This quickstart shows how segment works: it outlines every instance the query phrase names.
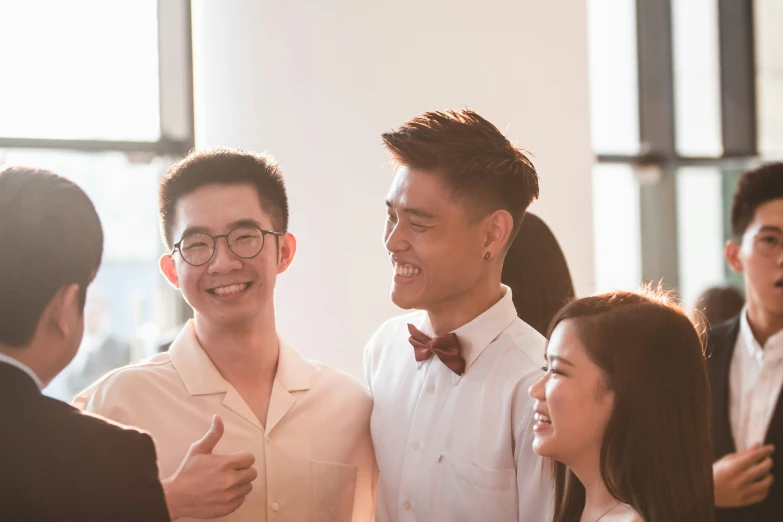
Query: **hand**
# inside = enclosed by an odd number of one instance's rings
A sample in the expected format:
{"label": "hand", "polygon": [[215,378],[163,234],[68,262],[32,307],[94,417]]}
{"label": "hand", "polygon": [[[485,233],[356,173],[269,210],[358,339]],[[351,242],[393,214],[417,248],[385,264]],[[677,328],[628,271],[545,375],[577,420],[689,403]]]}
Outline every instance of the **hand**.
{"label": "hand", "polygon": [[728,454],[713,464],[713,470],[716,506],[725,508],[732,507],[741,507],[759,503],[765,499],[774,478],[770,473],[773,463],[772,456],[775,447],[771,445],[764,446],[756,445],[746,451]]}
{"label": "hand", "polygon": [[209,430],[203,438],[193,443],[176,472],[170,477],[162,481],[168,508],[172,521],[184,517],[208,519],[226,516],[240,507],[252,489],[252,481],[256,479],[257,472],[253,466],[255,459],[251,453],[246,452],[229,455],[213,455],[212,452],[224,433],[224,426],[221,418],[215,414]]}

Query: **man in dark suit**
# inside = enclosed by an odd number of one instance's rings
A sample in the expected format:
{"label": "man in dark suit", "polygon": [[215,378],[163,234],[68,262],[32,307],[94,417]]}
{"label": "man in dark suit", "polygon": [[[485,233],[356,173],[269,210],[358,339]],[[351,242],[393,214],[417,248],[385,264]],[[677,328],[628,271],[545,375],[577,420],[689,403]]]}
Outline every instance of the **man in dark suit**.
{"label": "man in dark suit", "polygon": [[0,169],[0,364],[0,519],[12,521],[129,521],[162,522],[171,520],[158,473],[154,445],[149,435],[84,414],[64,403],[44,396],[39,391],[67,365],[78,349],[84,329],[83,313],[86,291],[101,262],[103,237],[100,221],[87,195],[72,182],[48,172],[21,168]]}
{"label": "man in dark suit", "polygon": [[709,369],[712,388],[712,404],[716,522],[780,522],[783,518],[783,459],[775,454],[776,448],[783,451],[783,399],[780,395],[783,387],[783,163],[772,163],[744,173],[739,182],[732,206],[731,220],[732,236],[726,247],[726,258],[732,269],[744,276],[746,305],[738,317],[711,328],[708,333]]}

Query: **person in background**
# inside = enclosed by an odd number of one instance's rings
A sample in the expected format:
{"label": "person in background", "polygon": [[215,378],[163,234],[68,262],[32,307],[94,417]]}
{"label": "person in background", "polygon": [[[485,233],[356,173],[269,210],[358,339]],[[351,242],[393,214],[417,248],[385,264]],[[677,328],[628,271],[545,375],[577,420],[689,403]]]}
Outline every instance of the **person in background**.
{"label": "person in background", "polygon": [[740,290],[733,286],[715,286],[704,290],[697,298],[695,302],[695,309],[703,315],[707,322],[707,326],[712,325],[718,325],[730,319],[737,317],[745,304],[745,299],[743,294]]}
{"label": "person in background", "polygon": [[708,333],[708,348],[711,353],[708,363],[712,388],[712,427],[715,444],[714,465],[716,522],[779,522],[783,514],[783,461],[777,453],[783,446],[783,311],[783,163],[770,163],[746,172],[740,177],[731,208],[731,239],[726,243],[725,256],[732,270],[743,275],[746,305],[736,317],[722,324],[713,324]]}
{"label": "person in background", "polygon": [[553,233],[541,218],[527,211],[522,222],[518,233],[510,246],[503,265],[501,281],[512,290],[514,306],[520,319],[545,335],[552,319],[564,305],[576,296],[570,272],[564,255]]}
{"label": "person in background", "polygon": [[85,331],[83,340],[76,355],[69,365],[56,377],[44,391],[45,395],[69,402],[81,391],[111,370],[127,365],[131,362],[131,345],[117,338],[112,332],[110,312],[104,298],[91,288],[88,292],[85,308]]}
{"label": "person in background", "polygon": [[555,497],[553,522],[713,522],[712,454],[709,421],[710,392],[702,340],[687,316],[661,292],[648,291],[640,293],[616,292],[574,300],[555,316],[547,349],[547,373],[529,389],[535,401],[535,452],[554,460]]}
{"label": "person in background", "polygon": [[0,169],[0,328],[0,500],[0,519],[11,521],[58,521],[167,522],[170,517],[158,474],[155,448],[149,435],[81,412],[40,392],[75,356],[84,332],[84,310],[87,290],[100,265],[103,252],[103,229],[91,200],[76,184],[47,171],[18,167]]}

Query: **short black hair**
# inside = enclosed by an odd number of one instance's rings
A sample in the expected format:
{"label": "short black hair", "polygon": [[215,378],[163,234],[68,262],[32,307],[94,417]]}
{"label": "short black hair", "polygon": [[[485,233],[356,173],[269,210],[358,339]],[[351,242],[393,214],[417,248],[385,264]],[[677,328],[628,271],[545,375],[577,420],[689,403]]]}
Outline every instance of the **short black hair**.
{"label": "short black hair", "polygon": [[44,311],[59,289],[72,284],[79,284],[82,312],[86,299],[86,291],[100,265],[103,252],[103,230],[95,207],[84,191],[71,181],[47,171],[23,167],[0,167],[0,268],[0,343],[21,349],[31,342]]}
{"label": "short black hair", "polygon": [[412,168],[432,171],[441,175],[455,196],[467,202],[474,211],[474,217],[482,217],[502,208],[512,214],[514,225],[509,244],[518,231],[527,208],[539,195],[539,182],[535,167],[522,149],[514,145],[491,123],[472,110],[428,112],[412,119],[396,130],[382,134],[383,142],[399,164]]}
{"label": "short black hair", "polygon": [[271,156],[243,150],[224,148],[213,148],[197,152],[193,152],[177,163],[171,166],[162,180],[159,191],[159,213],[162,236],[167,248],[172,248],[174,241],[172,234],[176,212],[176,206],[179,199],[206,185],[215,184],[249,184],[255,187],[264,210],[269,214],[276,232],[287,232],[289,215],[287,194],[282,175],[278,164]]}
{"label": "short black hair", "polygon": [[755,214],[757,208],[763,204],[772,200],[783,198],[783,162],[777,162],[766,164],[743,173],[738,182],[731,209],[731,229],[732,239],[739,241],[745,233]]}

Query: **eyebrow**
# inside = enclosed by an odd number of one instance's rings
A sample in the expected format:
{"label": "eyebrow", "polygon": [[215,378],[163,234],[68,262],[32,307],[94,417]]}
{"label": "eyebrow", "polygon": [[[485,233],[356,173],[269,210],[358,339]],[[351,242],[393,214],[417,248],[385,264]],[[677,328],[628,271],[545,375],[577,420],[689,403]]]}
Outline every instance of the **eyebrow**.
{"label": "eyebrow", "polygon": [[[410,207],[406,207],[402,209],[404,213],[407,214],[427,219],[434,219],[435,217],[434,215],[422,209]],[[387,208],[392,209],[394,205],[389,201],[387,199],[386,204]]]}
{"label": "eyebrow", "polygon": [[[240,227],[251,226],[261,229],[263,228],[259,222],[253,219],[245,218],[232,222],[227,225],[228,230],[232,230]],[[180,237],[182,238],[192,234],[211,234],[211,228],[206,226],[192,226],[185,229]]]}
{"label": "eyebrow", "polygon": [[758,232],[777,232],[775,233],[783,234],[783,229],[773,225],[765,225],[760,228]]}
{"label": "eyebrow", "polygon": [[550,362],[558,362],[558,361],[566,365],[573,367],[575,366],[572,362],[567,359],[560,356],[550,356],[549,358]]}

